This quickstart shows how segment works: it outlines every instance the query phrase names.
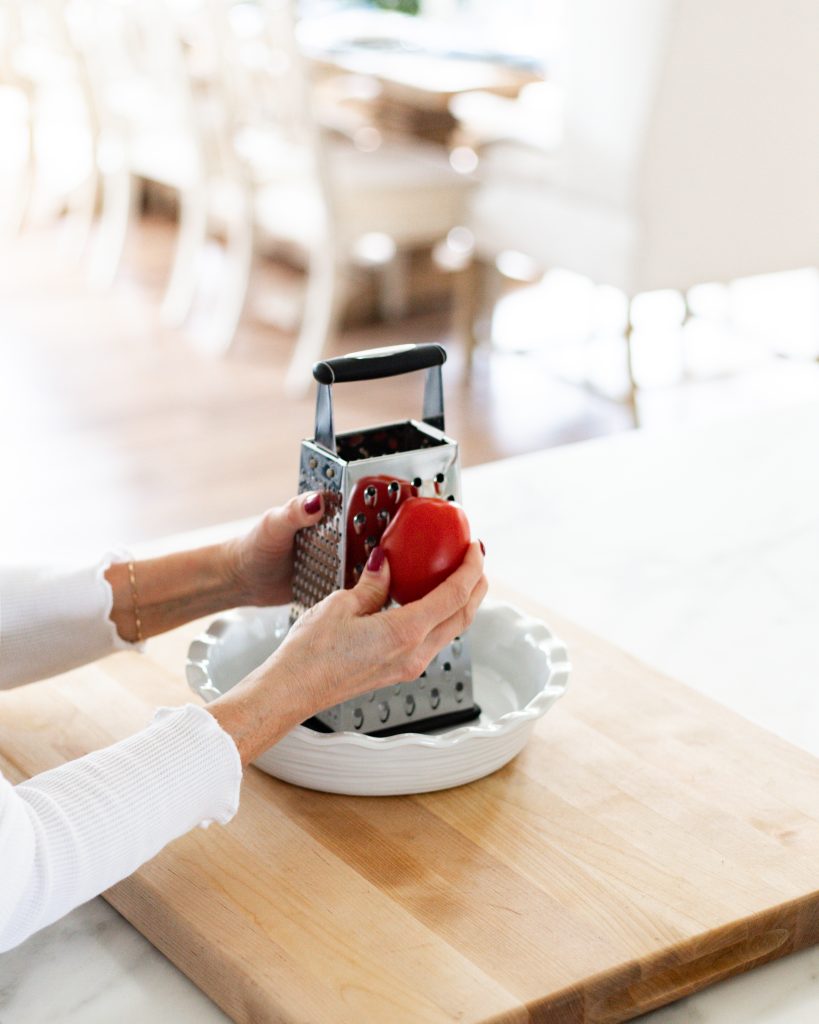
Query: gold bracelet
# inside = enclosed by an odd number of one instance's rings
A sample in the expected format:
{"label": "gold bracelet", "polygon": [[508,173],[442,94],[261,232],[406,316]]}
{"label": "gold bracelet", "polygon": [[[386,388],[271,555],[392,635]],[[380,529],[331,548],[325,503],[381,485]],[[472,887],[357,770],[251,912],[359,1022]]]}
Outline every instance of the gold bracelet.
{"label": "gold bracelet", "polygon": [[135,565],[133,560],[128,562],[128,570],[133,606],[133,611],[136,629],[137,642],[142,643],[144,639],[142,632],[142,624],[139,607],[135,575]]}

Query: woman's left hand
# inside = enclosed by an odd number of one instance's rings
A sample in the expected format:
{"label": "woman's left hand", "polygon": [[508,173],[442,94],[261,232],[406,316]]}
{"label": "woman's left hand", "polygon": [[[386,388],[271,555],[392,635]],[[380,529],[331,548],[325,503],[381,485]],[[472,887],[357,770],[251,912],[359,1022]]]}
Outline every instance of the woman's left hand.
{"label": "woman's left hand", "polygon": [[308,492],[291,499],[284,506],[269,510],[246,536],[227,542],[226,551],[229,568],[238,596],[238,603],[248,605],[271,605],[287,603],[291,598],[294,537],[297,531],[305,527],[315,525],[321,518],[323,511],[323,498],[317,492]]}

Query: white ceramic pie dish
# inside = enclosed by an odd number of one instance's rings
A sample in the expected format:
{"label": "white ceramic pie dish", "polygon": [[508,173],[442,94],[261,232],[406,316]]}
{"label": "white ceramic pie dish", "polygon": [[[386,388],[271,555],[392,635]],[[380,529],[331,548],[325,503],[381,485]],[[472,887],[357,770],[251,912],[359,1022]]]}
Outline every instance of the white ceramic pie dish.
{"label": "white ceramic pie dish", "polygon": [[[512,607],[487,601],[480,609],[470,630],[475,698],[481,709],[481,716],[472,723],[426,733],[407,733],[386,737],[373,737],[352,732],[320,733],[300,725],[255,761],[256,766],[276,778],[315,790],[352,795],[393,795],[432,791],[471,782],[503,767],[524,747],[536,722],[566,690],[570,668],[565,647],[543,624]],[[186,670],[189,686],[208,702],[227,691],[277,649],[288,629],[289,607],[239,609],[218,618],[190,645]]]}

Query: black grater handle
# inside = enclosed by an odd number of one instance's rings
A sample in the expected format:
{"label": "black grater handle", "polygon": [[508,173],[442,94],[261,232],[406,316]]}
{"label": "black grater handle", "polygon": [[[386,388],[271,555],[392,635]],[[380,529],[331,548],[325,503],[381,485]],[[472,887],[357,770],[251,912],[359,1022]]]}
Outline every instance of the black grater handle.
{"label": "black grater handle", "polygon": [[313,368],[313,376],[319,384],[317,398],[315,440],[330,451],[336,452],[331,391],[332,384],[380,379],[425,369],[427,373],[424,395],[423,421],[440,430],[444,430],[443,392],[441,368],[447,357],[442,346],[434,344],[419,345],[403,345],[354,353],[316,363]]}
{"label": "black grater handle", "polygon": [[401,345],[359,352],[318,362],[313,366],[313,377],[322,385],[379,379],[443,365],[447,357],[445,349],[437,344]]}

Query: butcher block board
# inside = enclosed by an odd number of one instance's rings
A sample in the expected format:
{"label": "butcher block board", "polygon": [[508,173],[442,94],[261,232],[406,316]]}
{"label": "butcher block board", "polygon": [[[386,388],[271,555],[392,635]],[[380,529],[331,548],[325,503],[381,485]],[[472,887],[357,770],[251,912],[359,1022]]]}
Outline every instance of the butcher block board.
{"label": "butcher block board", "polygon": [[[568,695],[543,718],[525,751],[501,772],[459,789],[411,797],[352,798],[301,790],[250,769],[246,774],[239,813],[228,826],[193,830],[106,894],[108,901],[236,1021],[330,1024],[470,1022],[613,1022],[625,1020],[722,979],[816,942],[819,931],[819,761],[554,615],[520,600],[567,641],[574,668]],[[5,768],[21,779],[129,734],[148,723],[155,705],[190,701],[182,670],[188,642],[201,626],[194,625],[150,642],[147,655],[122,654],[47,682],[0,695],[0,746]]]}

